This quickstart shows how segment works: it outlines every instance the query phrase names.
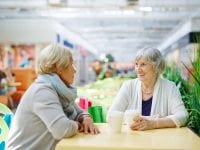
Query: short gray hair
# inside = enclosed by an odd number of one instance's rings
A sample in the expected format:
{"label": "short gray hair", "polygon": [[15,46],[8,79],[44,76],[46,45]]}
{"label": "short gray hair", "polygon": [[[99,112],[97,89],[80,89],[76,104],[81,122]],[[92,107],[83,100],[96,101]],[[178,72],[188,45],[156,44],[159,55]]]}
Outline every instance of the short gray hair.
{"label": "short gray hair", "polygon": [[59,69],[64,69],[68,67],[69,63],[72,58],[72,55],[70,51],[71,50],[66,47],[62,46],[58,44],[51,44],[39,52],[39,53],[37,61],[37,65],[36,69],[38,74],[53,73],[54,73]]}
{"label": "short gray hair", "polygon": [[153,65],[153,69],[154,68],[156,72],[160,74],[164,70],[165,66],[165,62],[161,53],[158,49],[150,47],[145,47],[147,48],[144,48],[138,51],[135,58],[135,61],[137,61],[142,58],[149,62],[149,63]]}

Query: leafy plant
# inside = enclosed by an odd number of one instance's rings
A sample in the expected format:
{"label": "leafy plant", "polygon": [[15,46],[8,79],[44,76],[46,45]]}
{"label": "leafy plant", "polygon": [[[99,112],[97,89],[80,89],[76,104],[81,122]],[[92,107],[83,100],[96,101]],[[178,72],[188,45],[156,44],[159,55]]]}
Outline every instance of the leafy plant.
{"label": "leafy plant", "polygon": [[188,125],[200,136],[200,43],[196,52],[196,55],[197,53],[196,59],[193,63],[191,60],[191,63],[193,70],[190,70],[182,61],[182,63],[189,73],[193,78],[194,79],[192,83],[189,85],[190,89],[188,93],[188,94],[184,95],[186,96],[186,98],[185,102],[187,102],[187,108],[189,112],[189,121]]}
{"label": "leafy plant", "polygon": [[182,77],[179,69],[174,67],[166,67],[164,72],[163,75],[163,76],[169,80],[174,82],[178,87],[182,96],[182,98],[187,108],[186,98],[188,97],[184,97],[189,93],[189,85],[188,81],[184,80]]}
{"label": "leafy plant", "polygon": [[189,117],[188,126],[191,128],[200,136],[200,43],[196,52],[196,58],[194,62],[191,61],[192,71],[183,61],[182,63],[183,65],[192,77],[193,79],[192,83],[183,79],[181,75],[180,70],[174,67],[166,67],[165,71],[163,74],[163,76],[172,81],[176,83],[176,84],[179,88],[185,106],[189,113]]}

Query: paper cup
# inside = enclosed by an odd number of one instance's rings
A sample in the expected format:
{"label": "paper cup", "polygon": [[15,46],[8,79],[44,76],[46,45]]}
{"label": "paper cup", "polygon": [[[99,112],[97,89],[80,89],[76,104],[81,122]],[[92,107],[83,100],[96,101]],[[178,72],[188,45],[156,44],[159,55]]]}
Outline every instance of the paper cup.
{"label": "paper cup", "polygon": [[122,124],[123,118],[123,112],[117,111],[113,111],[115,112],[110,113],[108,117],[109,132],[116,133],[121,133]]}
{"label": "paper cup", "polygon": [[134,123],[134,119],[135,119],[140,116],[140,114],[138,110],[129,110],[125,111],[124,118],[125,116],[125,124],[129,127]]}

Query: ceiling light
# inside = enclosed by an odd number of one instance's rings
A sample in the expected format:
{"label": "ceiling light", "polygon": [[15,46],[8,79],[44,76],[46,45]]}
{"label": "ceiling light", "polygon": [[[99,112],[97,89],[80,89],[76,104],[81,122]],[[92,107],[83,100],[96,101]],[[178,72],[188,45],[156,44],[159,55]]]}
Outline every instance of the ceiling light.
{"label": "ceiling light", "polygon": [[139,10],[142,11],[147,12],[151,12],[152,11],[152,7],[139,7]]}

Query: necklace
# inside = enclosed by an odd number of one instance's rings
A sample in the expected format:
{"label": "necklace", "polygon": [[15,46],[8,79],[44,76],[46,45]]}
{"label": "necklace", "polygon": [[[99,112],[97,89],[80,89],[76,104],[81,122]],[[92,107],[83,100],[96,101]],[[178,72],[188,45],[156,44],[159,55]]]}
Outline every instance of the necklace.
{"label": "necklace", "polygon": [[149,91],[143,89],[145,88],[142,88],[142,93],[147,95],[151,95],[153,92],[153,90]]}
{"label": "necklace", "polygon": [[142,90],[142,93],[147,95],[151,95],[153,93],[151,92],[147,92]]}

